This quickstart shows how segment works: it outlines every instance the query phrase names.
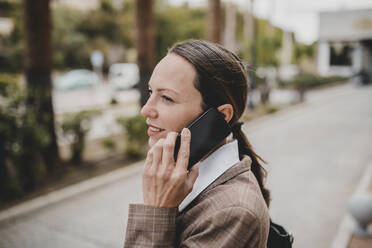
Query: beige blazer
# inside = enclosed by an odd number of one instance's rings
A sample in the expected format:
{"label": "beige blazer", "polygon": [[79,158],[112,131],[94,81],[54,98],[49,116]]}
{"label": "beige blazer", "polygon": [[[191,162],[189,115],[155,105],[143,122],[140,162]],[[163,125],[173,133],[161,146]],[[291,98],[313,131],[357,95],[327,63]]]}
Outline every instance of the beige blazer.
{"label": "beige blazer", "polygon": [[124,247],[228,247],[237,248],[241,247],[258,248],[266,248],[269,229],[269,213],[255,177],[250,169],[251,161],[249,157],[245,157],[244,159],[229,169],[211,184],[179,214],[177,208],[164,208],[148,206],[137,204],[131,204],[129,208],[129,214]]}

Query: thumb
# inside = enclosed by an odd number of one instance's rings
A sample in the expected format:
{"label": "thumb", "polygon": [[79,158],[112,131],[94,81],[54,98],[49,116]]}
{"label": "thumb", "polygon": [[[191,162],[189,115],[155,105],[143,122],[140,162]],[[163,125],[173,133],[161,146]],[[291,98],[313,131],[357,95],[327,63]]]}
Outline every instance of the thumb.
{"label": "thumb", "polygon": [[199,174],[199,170],[200,162],[199,162],[193,166],[190,170],[188,174],[187,182],[189,186],[190,184],[191,190]]}

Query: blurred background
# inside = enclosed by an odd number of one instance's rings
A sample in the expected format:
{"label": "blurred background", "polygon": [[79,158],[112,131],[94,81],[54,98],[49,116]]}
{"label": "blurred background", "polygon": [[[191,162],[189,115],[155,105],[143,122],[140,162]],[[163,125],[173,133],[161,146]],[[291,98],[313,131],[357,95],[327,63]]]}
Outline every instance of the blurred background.
{"label": "blurred background", "polygon": [[[141,201],[140,167],[147,150],[147,127],[139,112],[147,97],[147,83],[156,64],[174,43],[188,39],[202,39],[221,44],[239,55],[247,63],[250,85],[248,108],[241,120],[247,123],[244,127],[250,141],[269,163],[268,183],[273,192],[272,217],[295,233],[295,247],[372,247],[372,240],[353,241],[352,231],[339,235],[345,226],[347,200],[358,187],[372,189],[364,175],[372,155],[372,96],[370,84],[372,80],[372,2],[368,0],[335,0],[321,1],[285,0],[29,0],[0,0],[0,247],[117,247],[123,245],[128,203]],[[366,186],[358,186],[362,180]]]}

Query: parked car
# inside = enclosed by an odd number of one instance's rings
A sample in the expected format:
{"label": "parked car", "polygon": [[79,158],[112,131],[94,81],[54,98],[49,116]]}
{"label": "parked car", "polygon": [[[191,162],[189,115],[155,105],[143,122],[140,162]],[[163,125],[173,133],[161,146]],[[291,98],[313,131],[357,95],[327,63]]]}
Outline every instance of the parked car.
{"label": "parked car", "polygon": [[76,70],[72,70],[65,74],[56,78],[53,83],[54,87],[54,89],[59,90],[66,90],[78,88],[91,87],[99,83],[100,81],[98,75],[94,72],[90,70],[82,69],[78,69]]}
{"label": "parked car", "polygon": [[114,90],[124,90],[132,88],[139,82],[139,69],[136,63],[117,63],[116,64],[112,64],[109,69],[109,76],[108,74],[109,83]]}

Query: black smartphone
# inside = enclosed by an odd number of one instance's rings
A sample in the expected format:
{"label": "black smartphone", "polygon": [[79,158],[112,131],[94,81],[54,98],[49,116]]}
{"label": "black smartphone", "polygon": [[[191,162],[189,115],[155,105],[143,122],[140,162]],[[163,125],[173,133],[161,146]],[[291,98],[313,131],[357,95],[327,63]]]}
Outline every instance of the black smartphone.
{"label": "black smartphone", "polygon": [[[189,125],[187,127],[191,133],[190,150],[190,154],[188,166],[188,170],[202,158],[211,151],[219,145],[232,131],[230,126],[224,119],[223,115],[215,108],[209,108]],[[181,140],[181,134],[179,134],[176,140],[174,152],[174,160],[177,161],[177,157],[180,146]]]}

